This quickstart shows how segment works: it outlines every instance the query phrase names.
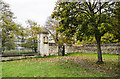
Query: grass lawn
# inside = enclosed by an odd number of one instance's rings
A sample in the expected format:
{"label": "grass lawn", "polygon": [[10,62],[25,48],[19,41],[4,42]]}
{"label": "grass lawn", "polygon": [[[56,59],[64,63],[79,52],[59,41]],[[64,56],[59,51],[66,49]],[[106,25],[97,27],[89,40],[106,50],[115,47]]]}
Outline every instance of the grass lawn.
{"label": "grass lawn", "polygon": [[118,59],[118,55],[114,55],[104,54],[103,55],[104,64],[100,65],[94,63],[97,61],[97,54],[89,54],[79,53],[75,53],[73,54],[67,54],[66,56],[62,57],[58,56],[54,56],[43,58],[35,57],[37,58],[28,59],[16,60],[12,61],[8,61],[2,62],[2,77],[113,77],[118,76],[119,72]]}

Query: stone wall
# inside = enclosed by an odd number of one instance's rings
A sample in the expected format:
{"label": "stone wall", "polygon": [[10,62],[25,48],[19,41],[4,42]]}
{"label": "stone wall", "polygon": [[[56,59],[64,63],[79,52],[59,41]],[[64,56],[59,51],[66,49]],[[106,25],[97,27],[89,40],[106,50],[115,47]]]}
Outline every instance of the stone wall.
{"label": "stone wall", "polygon": [[57,55],[58,53],[58,45],[54,43],[49,43],[49,54],[52,55]]}
{"label": "stone wall", "polygon": [[[95,45],[74,45],[68,44],[66,45],[65,46],[65,53],[97,53],[97,46]],[[120,54],[120,44],[103,44],[101,45],[102,53],[109,54]],[[58,45],[56,44],[49,44],[49,51],[50,55],[55,55],[53,54],[57,55],[58,49]]]}
{"label": "stone wall", "polygon": [[[120,44],[102,44],[101,47],[102,53],[109,54],[120,54]],[[96,53],[97,51],[97,46],[95,45],[84,45],[84,53]]]}

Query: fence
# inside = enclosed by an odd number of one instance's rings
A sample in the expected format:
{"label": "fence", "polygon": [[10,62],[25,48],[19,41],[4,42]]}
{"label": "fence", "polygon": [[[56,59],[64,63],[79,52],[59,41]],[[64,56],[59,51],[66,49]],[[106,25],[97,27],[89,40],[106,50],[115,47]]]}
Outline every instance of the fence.
{"label": "fence", "polygon": [[[25,43],[25,42],[13,40],[7,40],[5,43],[9,41],[11,41],[13,42],[9,44],[8,42],[8,47],[6,46],[2,47],[2,51],[1,49],[2,53],[1,53],[3,57],[7,57],[10,56],[8,57],[13,56],[30,56],[38,54],[37,53],[36,54],[32,48],[28,48],[32,46],[26,47],[21,46],[21,44]],[[10,44],[11,46],[14,45],[16,46],[13,46],[13,48],[10,47]],[[10,50],[9,47],[12,48]],[[13,43],[14,43],[15,44],[13,44]],[[31,43],[31,45],[32,45],[32,44]]]}

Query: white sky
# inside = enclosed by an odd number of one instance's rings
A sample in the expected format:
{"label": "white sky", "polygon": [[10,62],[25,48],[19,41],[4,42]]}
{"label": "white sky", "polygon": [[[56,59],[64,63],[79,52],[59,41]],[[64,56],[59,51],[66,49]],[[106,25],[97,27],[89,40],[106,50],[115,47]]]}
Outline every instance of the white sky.
{"label": "white sky", "polygon": [[5,2],[9,4],[10,6],[11,11],[13,12],[15,17],[17,17],[16,22],[20,24],[22,24],[23,27],[26,27],[27,26],[25,22],[26,20],[30,19],[36,22],[42,26],[44,25],[46,20],[47,20],[47,17],[51,15],[53,10],[54,10],[55,4],[55,2],[58,0],[2,0]]}

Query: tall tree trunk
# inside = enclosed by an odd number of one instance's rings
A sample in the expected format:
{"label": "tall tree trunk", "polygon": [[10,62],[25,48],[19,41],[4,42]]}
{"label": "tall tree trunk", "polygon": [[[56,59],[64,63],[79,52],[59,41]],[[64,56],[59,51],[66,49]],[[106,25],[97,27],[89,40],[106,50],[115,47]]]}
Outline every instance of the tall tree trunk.
{"label": "tall tree trunk", "polygon": [[37,53],[37,48],[34,48],[35,53]]}
{"label": "tall tree trunk", "polygon": [[102,64],[103,62],[102,57],[101,44],[101,37],[98,35],[95,36],[97,43],[97,49],[98,59],[97,64]]}
{"label": "tall tree trunk", "polygon": [[5,45],[5,39],[2,39],[2,54],[3,54],[5,50],[4,46],[5,47],[4,43]]}
{"label": "tall tree trunk", "polygon": [[58,41],[58,32],[56,32],[56,41],[54,42],[58,43],[59,39]]}

